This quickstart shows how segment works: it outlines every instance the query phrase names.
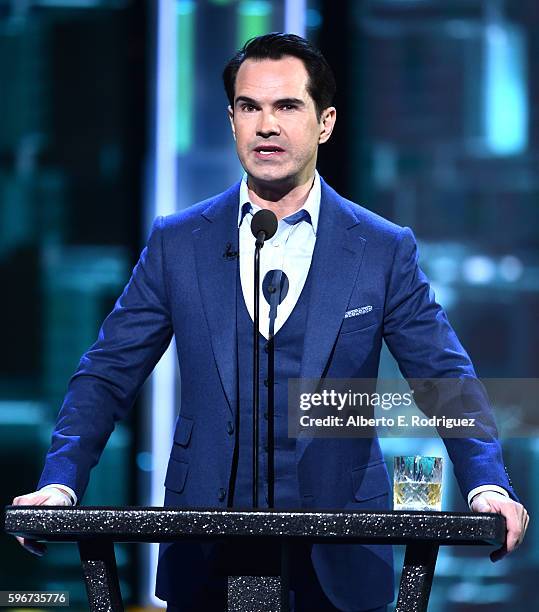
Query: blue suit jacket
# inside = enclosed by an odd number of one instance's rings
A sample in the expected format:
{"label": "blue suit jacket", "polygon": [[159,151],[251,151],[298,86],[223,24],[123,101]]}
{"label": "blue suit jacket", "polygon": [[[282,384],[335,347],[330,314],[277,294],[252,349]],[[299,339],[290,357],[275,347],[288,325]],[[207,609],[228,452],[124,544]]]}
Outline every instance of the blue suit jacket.
{"label": "blue suit jacket", "polygon": [[[117,420],[125,416],[145,380],[175,334],[181,374],[181,413],[177,421],[165,485],[165,505],[192,507],[225,507],[218,494],[229,486],[235,439],[227,432],[227,423],[234,420],[237,394],[236,369],[236,265],[222,258],[226,243],[238,244],[237,218],[239,183],[229,190],[170,217],[158,218],[129,282],[100,331],[98,341],[86,352],[69,384],[39,485],[61,482],[71,487],[81,499],[90,474]],[[301,366],[301,377],[376,378],[383,338],[406,378],[474,377],[473,367],[417,264],[416,244],[411,231],[394,224],[344,199],[323,181],[319,228],[312,264],[312,285]],[[377,439],[298,439],[296,455],[300,492],[304,508],[388,509],[390,482]],[[394,599],[391,547],[347,545],[331,546],[314,545],[311,557],[321,585],[330,600],[342,610],[357,610],[379,606]],[[480,484],[497,484],[512,492],[504,467],[493,418],[487,403],[472,407],[485,432],[484,439],[455,439],[445,440],[463,496]],[[203,572],[204,554],[194,543],[179,543],[162,549],[157,585],[157,595],[170,601],[188,600]],[[373,310],[361,316],[344,319],[345,311],[369,304]]]}

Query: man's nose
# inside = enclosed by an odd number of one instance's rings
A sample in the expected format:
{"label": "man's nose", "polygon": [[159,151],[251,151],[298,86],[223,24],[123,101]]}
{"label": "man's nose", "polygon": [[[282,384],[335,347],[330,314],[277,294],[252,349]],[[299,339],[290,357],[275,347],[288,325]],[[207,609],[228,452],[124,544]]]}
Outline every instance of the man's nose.
{"label": "man's nose", "polygon": [[261,112],[259,116],[259,120],[257,126],[257,135],[264,137],[267,137],[273,135],[278,135],[280,132],[280,130],[277,119],[273,112]]}

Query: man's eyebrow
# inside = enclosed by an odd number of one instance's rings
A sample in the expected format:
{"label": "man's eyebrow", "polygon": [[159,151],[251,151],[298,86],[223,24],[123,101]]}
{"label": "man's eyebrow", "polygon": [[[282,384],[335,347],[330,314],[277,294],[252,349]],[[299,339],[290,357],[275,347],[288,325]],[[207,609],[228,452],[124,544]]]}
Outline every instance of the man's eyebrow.
{"label": "man's eyebrow", "polygon": [[[305,106],[305,102],[300,99],[291,97],[277,100],[272,104],[275,106],[290,105],[301,106]],[[235,105],[241,103],[245,103],[254,106],[258,106],[261,104],[253,99],[247,96],[238,96],[235,101]]]}
{"label": "man's eyebrow", "polygon": [[238,96],[235,100],[234,104],[236,105],[239,103],[245,103],[249,104],[253,106],[258,106],[258,102],[255,100],[246,96]]}
{"label": "man's eyebrow", "polygon": [[277,106],[286,105],[305,106],[305,102],[303,100],[295,98],[286,98],[278,100],[273,104]]}

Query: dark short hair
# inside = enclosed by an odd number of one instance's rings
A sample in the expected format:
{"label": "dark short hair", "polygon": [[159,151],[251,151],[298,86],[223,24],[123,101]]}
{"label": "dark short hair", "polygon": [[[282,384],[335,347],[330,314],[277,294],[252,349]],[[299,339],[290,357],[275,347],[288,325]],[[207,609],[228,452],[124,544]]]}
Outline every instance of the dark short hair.
{"label": "dark short hair", "polygon": [[320,51],[305,39],[297,35],[276,32],[249,39],[245,44],[226,65],[222,75],[225,89],[230,105],[234,107],[235,84],[238,71],[242,63],[247,59],[253,59],[257,60],[268,59],[278,60],[285,56],[292,56],[301,59],[309,76],[307,88],[309,94],[313,100],[319,117],[324,109],[331,106],[335,94],[336,86],[335,79],[331,68]]}

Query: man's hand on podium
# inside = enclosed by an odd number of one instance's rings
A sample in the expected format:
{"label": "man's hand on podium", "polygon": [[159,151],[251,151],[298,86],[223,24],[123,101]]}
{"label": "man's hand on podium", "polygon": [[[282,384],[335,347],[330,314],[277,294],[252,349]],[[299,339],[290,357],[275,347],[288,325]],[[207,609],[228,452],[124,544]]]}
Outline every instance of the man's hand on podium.
{"label": "man's hand on podium", "polygon": [[506,521],[506,539],[503,546],[490,554],[491,561],[495,562],[514,550],[520,545],[523,540],[529,521],[529,516],[523,505],[494,491],[485,491],[476,495],[471,502],[471,509],[475,512],[483,512],[498,513],[505,517]]}
{"label": "man's hand on podium", "polygon": [[[12,505],[31,506],[71,506],[72,502],[68,494],[59,488],[50,487],[28,494],[16,497],[13,500]],[[30,552],[38,556],[43,556],[47,549],[46,545],[33,539],[16,536],[17,541]]]}

